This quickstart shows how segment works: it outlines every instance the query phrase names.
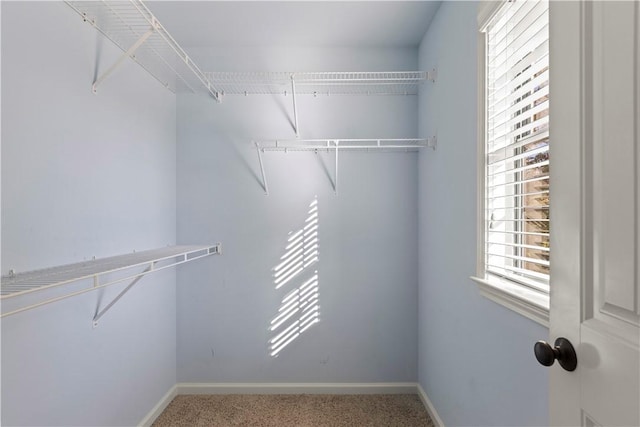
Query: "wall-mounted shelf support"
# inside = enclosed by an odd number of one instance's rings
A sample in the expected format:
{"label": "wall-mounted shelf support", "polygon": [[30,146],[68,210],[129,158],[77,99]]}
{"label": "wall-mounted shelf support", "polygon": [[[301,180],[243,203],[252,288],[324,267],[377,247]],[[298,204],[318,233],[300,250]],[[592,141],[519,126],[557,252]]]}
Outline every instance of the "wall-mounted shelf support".
{"label": "wall-mounted shelf support", "polygon": [[255,145],[259,161],[260,168],[263,181],[263,188],[266,196],[269,194],[265,171],[264,166],[262,155],[263,151],[260,146],[259,143],[255,142]]}
{"label": "wall-mounted shelf support", "polygon": [[436,150],[437,146],[437,138],[438,137],[435,136],[427,138],[427,146],[433,150]]}
{"label": "wall-mounted shelf support", "polygon": [[[61,295],[53,297],[43,297],[42,301],[15,308],[11,307],[8,311],[2,311],[1,317],[9,316],[119,283],[131,281],[129,285],[105,307],[96,314],[93,320],[95,326],[100,318],[127,292],[145,275],[199,259],[208,256],[222,253],[221,243],[209,246],[174,246],[93,260],[72,264],[5,276],[1,277],[0,296],[3,310],[8,306],[6,300],[26,295],[41,295],[47,291],[52,291]],[[89,282],[87,286],[76,287],[64,292],[62,286],[81,281]],[[146,267],[143,271],[131,274],[130,270],[141,267]],[[100,279],[106,278],[104,282]]]}
{"label": "wall-mounted shelf support", "polygon": [[115,63],[106,71],[102,75],[96,79],[92,86],[93,93],[97,93],[97,88],[99,84],[103,81],[113,72],[120,66],[125,59],[129,57],[132,58],[135,52],[155,31],[155,27],[151,27],[148,31],[141,36],[127,51],[123,53]]}
{"label": "wall-mounted shelf support", "polygon": [[339,168],[338,169],[339,162],[338,164],[339,156],[339,151],[338,147],[340,142],[341,141],[337,140],[335,142],[334,140],[335,148],[335,174],[333,186],[334,186],[334,192],[337,196],[338,192],[338,174]]}
{"label": "wall-mounted shelf support", "polygon": [[294,124],[294,128],[296,136],[297,138],[299,135],[298,115],[297,110],[296,95],[296,91],[295,80],[293,75],[291,75],[291,80],[292,96],[293,102]]}
{"label": "wall-mounted shelf support", "polygon": [[153,269],[155,262],[151,262],[151,264],[143,271],[125,288],[108,304],[101,310],[97,312],[93,319],[93,326],[94,328],[98,326],[99,320],[112,306],[116,304],[119,299],[125,294],[147,273]]}
{"label": "wall-mounted shelf support", "polygon": [[434,68],[432,70],[427,72],[427,76],[426,78],[433,83],[435,83],[437,79],[437,70],[438,69]]}
{"label": "wall-mounted shelf support", "polygon": [[339,160],[339,151],[399,151],[412,152],[428,147],[431,142],[435,143],[435,137],[424,139],[314,139],[305,140],[301,139],[291,140],[277,140],[254,142],[258,155],[263,182],[263,188],[268,196],[266,176],[262,154],[266,151],[279,151],[283,152],[294,151],[312,151],[316,153],[323,151],[335,153],[335,173],[332,185],[335,193],[338,194]]}

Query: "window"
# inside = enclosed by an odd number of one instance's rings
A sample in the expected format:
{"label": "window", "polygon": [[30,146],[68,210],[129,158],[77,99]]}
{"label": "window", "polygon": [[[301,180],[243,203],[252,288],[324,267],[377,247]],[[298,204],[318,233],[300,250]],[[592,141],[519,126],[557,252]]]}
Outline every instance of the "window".
{"label": "window", "polygon": [[549,142],[549,14],[548,1],[515,0],[503,3],[480,24],[484,47],[481,59],[484,72],[482,108],[482,179],[480,219],[482,233],[480,241],[479,278],[475,278],[485,295],[544,324],[548,322],[550,256],[549,233]]}

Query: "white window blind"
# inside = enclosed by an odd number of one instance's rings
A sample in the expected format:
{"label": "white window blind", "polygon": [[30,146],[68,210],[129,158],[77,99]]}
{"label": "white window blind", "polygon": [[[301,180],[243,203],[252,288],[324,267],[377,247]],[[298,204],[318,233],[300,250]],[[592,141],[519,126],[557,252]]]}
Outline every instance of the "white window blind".
{"label": "white window blind", "polygon": [[545,293],[549,293],[549,126],[549,66],[548,1],[515,0],[505,4],[485,29],[486,35],[486,154],[484,219],[485,233],[485,273],[488,279],[494,276],[510,280]]}

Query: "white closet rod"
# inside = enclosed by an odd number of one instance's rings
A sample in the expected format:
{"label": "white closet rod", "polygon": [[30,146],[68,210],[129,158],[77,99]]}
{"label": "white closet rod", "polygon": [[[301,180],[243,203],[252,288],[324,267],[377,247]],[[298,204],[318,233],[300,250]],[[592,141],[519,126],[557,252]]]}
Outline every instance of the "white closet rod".
{"label": "white closet rod", "polygon": [[254,141],[258,158],[263,181],[263,188],[266,196],[269,192],[262,154],[266,151],[278,151],[282,152],[295,151],[312,151],[317,153],[320,151],[335,152],[335,175],[332,183],[336,195],[338,191],[339,151],[348,150],[385,151],[406,151],[408,152],[417,151],[422,148],[430,147],[435,149],[437,140],[435,136],[430,138],[420,139],[310,139],[259,141]]}
{"label": "white closet rod", "polygon": [[360,150],[379,151],[402,150],[414,151],[422,148],[434,146],[435,137],[422,139],[413,138],[403,139],[313,139],[279,140],[257,141],[255,143],[261,152],[268,151],[307,151],[330,150],[338,148],[341,150]]}

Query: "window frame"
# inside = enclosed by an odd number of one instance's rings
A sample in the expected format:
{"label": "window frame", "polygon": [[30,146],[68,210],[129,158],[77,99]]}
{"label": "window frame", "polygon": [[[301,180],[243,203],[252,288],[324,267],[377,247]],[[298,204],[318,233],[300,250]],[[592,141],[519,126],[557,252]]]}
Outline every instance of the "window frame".
{"label": "window frame", "polygon": [[470,277],[477,285],[481,295],[544,326],[549,327],[549,310],[550,294],[534,290],[511,280],[498,277],[493,275],[488,279],[485,268],[485,240],[486,236],[485,223],[485,182],[487,166],[485,153],[487,145],[486,117],[488,94],[486,89],[487,37],[485,30],[487,26],[508,0],[500,1],[483,1],[478,4],[478,74],[478,140],[477,145],[478,153],[477,184],[477,253],[476,276]]}

